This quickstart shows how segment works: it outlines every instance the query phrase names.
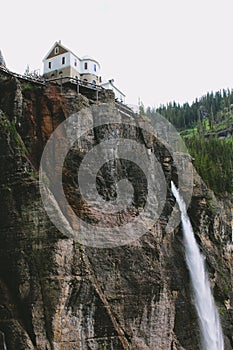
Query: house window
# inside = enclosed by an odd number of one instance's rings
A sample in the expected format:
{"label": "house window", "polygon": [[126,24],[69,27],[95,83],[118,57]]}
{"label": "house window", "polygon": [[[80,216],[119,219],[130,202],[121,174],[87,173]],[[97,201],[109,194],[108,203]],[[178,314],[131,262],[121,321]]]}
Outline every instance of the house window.
{"label": "house window", "polygon": [[96,73],[97,68],[96,64],[94,64],[94,70]]}
{"label": "house window", "polygon": [[65,57],[62,57],[62,64],[65,64]]}
{"label": "house window", "polygon": [[88,68],[88,63],[86,61],[84,64],[84,69],[87,70]]}
{"label": "house window", "polygon": [[77,65],[77,60],[75,59],[74,64],[75,68]]}
{"label": "house window", "polygon": [[52,65],[52,63],[50,62],[48,62],[48,68],[51,69]]}
{"label": "house window", "polygon": [[56,47],[54,51],[56,55],[57,54],[59,53],[59,47]]}

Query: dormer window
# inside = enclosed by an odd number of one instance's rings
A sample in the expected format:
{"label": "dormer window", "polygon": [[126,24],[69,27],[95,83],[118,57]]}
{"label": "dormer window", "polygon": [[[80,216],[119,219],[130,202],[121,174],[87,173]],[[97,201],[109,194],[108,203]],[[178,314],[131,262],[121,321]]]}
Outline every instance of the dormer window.
{"label": "dormer window", "polygon": [[62,64],[65,64],[65,57],[62,57]]}
{"label": "dormer window", "polygon": [[95,63],[94,65],[94,71],[96,72],[97,71],[97,67]]}
{"label": "dormer window", "polygon": [[77,65],[77,60],[75,59],[74,64],[75,68]]}
{"label": "dormer window", "polygon": [[57,54],[59,53],[59,47],[55,47],[54,53]]}
{"label": "dormer window", "polygon": [[86,61],[84,64],[84,69],[87,70],[88,68],[88,63]]}
{"label": "dormer window", "polygon": [[52,63],[50,62],[48,62],[48,68],[51,69]]}

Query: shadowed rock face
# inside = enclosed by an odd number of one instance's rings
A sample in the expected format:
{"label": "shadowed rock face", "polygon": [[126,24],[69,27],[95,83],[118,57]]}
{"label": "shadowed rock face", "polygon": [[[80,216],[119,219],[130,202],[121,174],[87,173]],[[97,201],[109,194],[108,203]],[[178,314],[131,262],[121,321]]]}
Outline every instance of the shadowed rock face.
{"label": "shadowed rock face", "polygon": [[[86,247],[66,237],[53,226],[44,209],[38,188],[38,169],[41,155],[47,140],[55,128],[71,114],[89,106],[90,100],[70,90],[61,95],[57,87],[38,88],[34,85],[21,83],[8,75],[2,75],[0,79],[0,184],[1,190],[0,213],[1,240],[0,251],[0,350],[4,339],[8,350],[46,349],[115,350],[200,350],[198,323],[193,304],[189,276],[185,264],[181,230],[177,228],[173,234],[167,234],[165,230],[174,202],[169,189],[170,180],[176,175],[174,164],[167,150],[157,141],[133,128],[119,130],[130,138],[146,145],[151,141],[152,148],[162,165],[168,187],[167,201],[159,220],[141,238],[126,246],[102,249]],[[219,306],[227,350],[233,349],[232,245],[231,241],[230,202],[218,202],[209,192],[196,174],[193,198],[189,210],[196,237],[205,255],[216,302]],[[67,158],[63,174],[64,188],[70,205],[80,216],[99,219],[77,195],[75,166],[81,162],[83,155],[74,147]],[[114,198],[115,191],[111,180],[123,176],[137,177],[136,170],[119,164],[115,173],[110,167],[103,167],[99,175],[99,189],[104,198]],[[111,134],[111,126],[106,125],[84,136],[83,153]],[[146,196],[143,179],[137,178],[135,203],[140,207]],[[114,102],[108,107],[114,111]],[[105,95],[106,100],[111,100],[111,96]]]}

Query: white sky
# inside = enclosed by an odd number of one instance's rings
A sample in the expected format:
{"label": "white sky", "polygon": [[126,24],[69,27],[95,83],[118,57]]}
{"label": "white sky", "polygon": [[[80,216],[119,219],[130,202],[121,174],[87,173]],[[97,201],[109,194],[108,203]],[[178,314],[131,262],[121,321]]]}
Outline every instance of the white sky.
{"label": "white sky", "polygon": [[175,100],[179,102],[191,101],[209,91],[233,87],[233,0],[123,0],[69,0],[63,1],[47,0],[35,1],[23,0],[17,1],[9,0],[1,3],[0,40],[0,47],[9,69],[20,73],[24,72],[27,64],[33,69],[42,68],[42,60],[55,41],[59,40],[79,56],[90,55],[97,59],[101,65],[101,73],[104,78],[115,78],[115,84],[127,95],[127,103],[137,104],[139,96],[145,105],[155,106]]}

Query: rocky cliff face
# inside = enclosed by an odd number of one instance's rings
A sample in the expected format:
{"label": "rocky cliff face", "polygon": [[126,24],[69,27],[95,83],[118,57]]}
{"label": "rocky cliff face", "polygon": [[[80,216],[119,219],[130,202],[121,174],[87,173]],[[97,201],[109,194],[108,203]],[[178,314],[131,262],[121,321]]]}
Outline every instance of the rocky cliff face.
{"label": "rocky cliff face", "polygon": [[[123,246],[104,248],[87,247],[60,232],[50,221],[42,203],[38,182],[39,163],[45,144],[54,129],[71,114],[91,105],[99,104],[67,88],[61,94],[59,88],[54,85],[43,87],[19,81],[5,73],[1,73],[0,84],[0,175],[1,198],[0,205],[0,228],[1,235],[0,260],[0,349],[4,349],[4,342],[8,350],[45,349],[116,350],[200,350],[200,334],[192,297],[189,275],[185,263],[181,229],[177,228],[172,234],[165,231],[175,201],[169,189],[170,180],[177,177],[172,159],[164,146],[135,127],[119,128],[119,133],[142,144],[156,154],[162,166],[168,189],[166,203],[158,221],[143,235],[129,244]],[[225,350],[233,349],[233,281],[231,201],[218,202],[196,174],[194,190],[189,212],[197,239],[204,253],[216,302],[219,308],[225,339]],[[67,159],[63,174],[63,184],[69,204],[78,215],[92,222],[99,219],[98,214],[84,205],[76,186],[76,176],[74,167],[81,163],[84,153],[102,140],[108,139],[113,127],[106,124],[83,137],[81,154],[74,146]],[[142,207],[146,197],[145,181],[133,166],[120,163],[113,172],[113,165],[101,169],[98,180],[99,191],[106,200],[112,199],[117,193],[113,181],[126,176],[136,179],[134,183],[136,212]],[[108,102],[108,109],[116,113],[112,94],[106,92],[105,96],[101,96],[102,102]],[[122,213],[117,220],[126,220],[129,213]],[[54,197],[59,209],[59,198]],[[118,118],[127,119],[122,113]],[[87,118],[94,118],[91,113]]]}

